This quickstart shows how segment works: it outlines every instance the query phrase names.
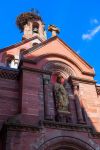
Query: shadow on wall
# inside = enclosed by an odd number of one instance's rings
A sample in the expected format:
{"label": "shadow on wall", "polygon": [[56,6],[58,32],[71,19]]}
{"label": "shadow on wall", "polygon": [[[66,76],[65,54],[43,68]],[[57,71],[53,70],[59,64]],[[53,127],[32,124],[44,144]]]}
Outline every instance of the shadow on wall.
{"label": "shadow on wall", "polygon": [[[29,74],[32,70],[33,72],[33,76],[35,73],[35,78],[39,73],[39,78],[41,74],[41,78],[42,82],[41,82],[43,89],[43,95],[43,99],[42,104],[39,105],[43,107],[43,108],[39,117],[40,117],[41,121],[44,126],[54,127],[58,128],[62,130],[63,128],[69,131],[78,131],[82,133],[87,133],[87,134],[91,139],[96,137],[100,137],[100,133],[98,133],[98,131],[95,127],[91,120],[91,119],[88,115],[85,105],[84,105],[80,96],[80,89],[79,78],[75,77],[74,71],[73,71],[71,67],[59,61],[53,61],[48,64],[47,63],[48,61],[46,58],[43,63],[43,65],[40,61],[39,66],[36,61],[32,60],[23,60],[23,62],[25,61],[24,65],[24,69],[28,70],[29,68]],[[19,70],[23,71],[23,63],[21,63],[19,67]],[[34,87],[32,87],[28,90],[32,90],[31,92],[33,92],[37,89],[31,89]],[[58,76],[62,77],[64,78],[57,80]],[[67,146],[65,146],[66,149],[73,149]],[[45,67],[43,68],[44,64],[47,64]],[[20,113],[18,109],[18,114],[14,116],[16,116]],[[80,149],[77,146],[76,149]],[[28,99],[27,103],[30,100]],[[18,81],[19,83],[19,79],[18,77]],[[25,79],[26,82],[26,80],[28,81],[29,80]],[[69,142],[66,140],[65,140],[65,141]],[[25,96],[24,99],[25,101]],[[13,113],[12,116],[14,115]],[[86,150],[88,149],[83,149]]]}
{"label": "shadow on wall", "polygon": [[[80,97],[80,81],[86,84],[83,85],[90,83],[90,82],[93,83],[88,85],[92,86],[93,85],[95,89],[95,83],[94,81],[90,81],[82,79],[76,76],[75,70],[68,65],[60,61],[59,60],[60,55],[59,57],[57,54],[58,60],[53,61],[55,60],[50,61],[49,62],[47,58],[44,58],[48,55],[42,57],[31,59],[34,57],[30,55],[28,58],[31,61],[27,61],[25,60],[25,62],[32,62],[34,68],[38,69],[43,68],[41,69],[45,71],[45,73],[42,73],[43,79],[44,98],[44,113],[45,119],[50,120],[54,120],[59,122],[59,117],[60,119],[60,121],[63,122],[70,123],[76,125],[81,126],[81,125],[87,128],[88,131],[89,129],[91,133],[95,135],[96,131],[97,133],[98,131],[95,127],[91,119],[88,114],[86,107],[83,103],[82,97]],[[68,98],[69,102],[68,107],[70,113],[62,111],[62,112],[60,116],[59,113],[57,110],[57,108],[59,104],[56,104],[56,99],[54,93],[53,87],[56,82],[57,77],[59,74],[64,77],[63,85],[66,91]],[[93,94],[91,90],[89,90],[91,95]],[[49,56],[47,57],[52,57],[52,54]],[[92,105],[90,109],[94,108],[93,107]],[[54,57],[56,57],[55,54]],[[40,60],[44,59],[43,60],[43,61]],[[96,96],[97,93],[95,93]],[[27,60],[27,55],[26,58]],[[23,58],[25,59],[25,57]],[[63,59],[65,59],[64,57]],[[94,91],[96,92],[96,90]],[[51,92],[51,96],[50,94]],[[52,103],[51,101],[52,99]],[[66,117],[67,115],[67,119]],[[96,117],[98,117],[97,115]],[[93,99],[92,100],[93,102]],[[93,115],[93,112],[92,113]],[[64,121],[61,121],[62,120]]]}

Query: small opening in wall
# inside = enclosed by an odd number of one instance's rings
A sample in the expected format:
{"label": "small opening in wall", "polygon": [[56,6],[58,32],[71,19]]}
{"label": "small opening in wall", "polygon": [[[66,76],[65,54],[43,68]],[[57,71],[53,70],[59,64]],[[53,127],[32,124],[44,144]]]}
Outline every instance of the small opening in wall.
{"label": "small opening in wall", "polygon": [[14,56],[10,54],[9,53],[6,57],[6,63],[7,67],[10,67],[10,69],[13,61],[14,63]]}
{"label": "small opening in wall", "polygon": [[39,31],[39,24],[36,22],[34,22],[33,25],[33,33],[37,33],[38,35]]}
{"label": "small opening in wall", "polygon": [[32,44],[33,47],[39,44],[35,42],[35,43]]}

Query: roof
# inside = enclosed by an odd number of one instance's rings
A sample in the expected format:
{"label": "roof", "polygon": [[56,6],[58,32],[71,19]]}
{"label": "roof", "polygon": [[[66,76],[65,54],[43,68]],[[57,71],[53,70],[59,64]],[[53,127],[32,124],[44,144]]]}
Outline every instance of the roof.
{"label": "roof", "polygon": [[[22,55],[25,55],[31,52],[31,51],[35,51],[42,47],[46,45],[50,42],[56,39],[58,39],[66,46],[80,59],[89,67],[92,69],[94,68],[91,66],[81,57],[72,49],[62,40],[57,36],[53,37],[52,37],[45,41],[40,41],[43,42],[39,44],[34,46],[35,47],[30,48],[22,53],[24,54]],[[32,38],[24,40],[21,42],[10,46],[2,49],[0,49],[0,53],[1,52],[7,51],[22,45],[29,42],[30,41],[34,40],[36,37],[32,37]],[[38,36],[37,38],[39,38],[41,40]]]}
{"label": "roof", "polygon": [[91,68],[94,68],[91,66],[81,57],[72,49],[62,40],[57,36],[54,37],[52,37],[45,41],[31,48],[30,48],[22,53],[24,54],[24,55],[29,53],[29,52],[38,50],[39,48],[44,46],[50,42],[56,39],[58,39],[65,45],[76,55],[86,64]]}
{"label": "roof", "polygon": [[44,41],[40,40],[42,39],[37,36],[36,36],[34,37],[33,37],[29,39],[24,40],[20,42],[7,47],[0,49],[0,53],[6,51],[10,50],[17,47],[27,43],[37,38],[42,42]]}

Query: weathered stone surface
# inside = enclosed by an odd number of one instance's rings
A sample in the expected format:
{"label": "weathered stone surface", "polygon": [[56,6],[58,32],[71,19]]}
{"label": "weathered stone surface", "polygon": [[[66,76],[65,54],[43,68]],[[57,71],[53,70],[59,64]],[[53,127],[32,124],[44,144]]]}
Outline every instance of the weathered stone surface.
{"label": "weathered stone surface", "polygon": [[[15,55],[19,56],[22,49],[24,49],[23,55],[23,59],[21,59],[18,70],[16,70],[9,68],[0,68],[0,150],[53,150],[66,149],[70,150],[74,149],[83,150],[100,150],[100,89],[100,85],[96,86],[96,83],[94,79],[94,72],[93,68],[89,65],[81,58],[68,46],[61,40],[57,37],[53,37],[48,40],[41,43],[35,47],[32,46],[33,42],[32,38],[15,45],[9,47],[2,50],[0,54],[0,62],[3,63],[6,56],[4,52],[8,54]],[[57,111],[55,105],[53,87],[56,78],[59,73],[64,77],[65,82],[64,83],[65,89],[68,94],[69,104],[68,109],[70,114],[59,112],[61,114],[57,116]]]}

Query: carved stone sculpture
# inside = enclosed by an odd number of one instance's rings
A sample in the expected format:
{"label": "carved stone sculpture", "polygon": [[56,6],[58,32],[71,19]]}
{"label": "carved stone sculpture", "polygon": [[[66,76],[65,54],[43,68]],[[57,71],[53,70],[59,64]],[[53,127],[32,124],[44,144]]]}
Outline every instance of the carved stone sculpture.
{"label": "carved stone sculpture", "polygon": [[58,76],[56,80],[56,83],[54,85],[54,94],[55,98],[56,106],[58,112],[67,112],[65,113],[69,112],[68,109],[68,104],[69,104],[67,92],[65,89],[65,88],[62,83],[63,77],[62,76]]}

